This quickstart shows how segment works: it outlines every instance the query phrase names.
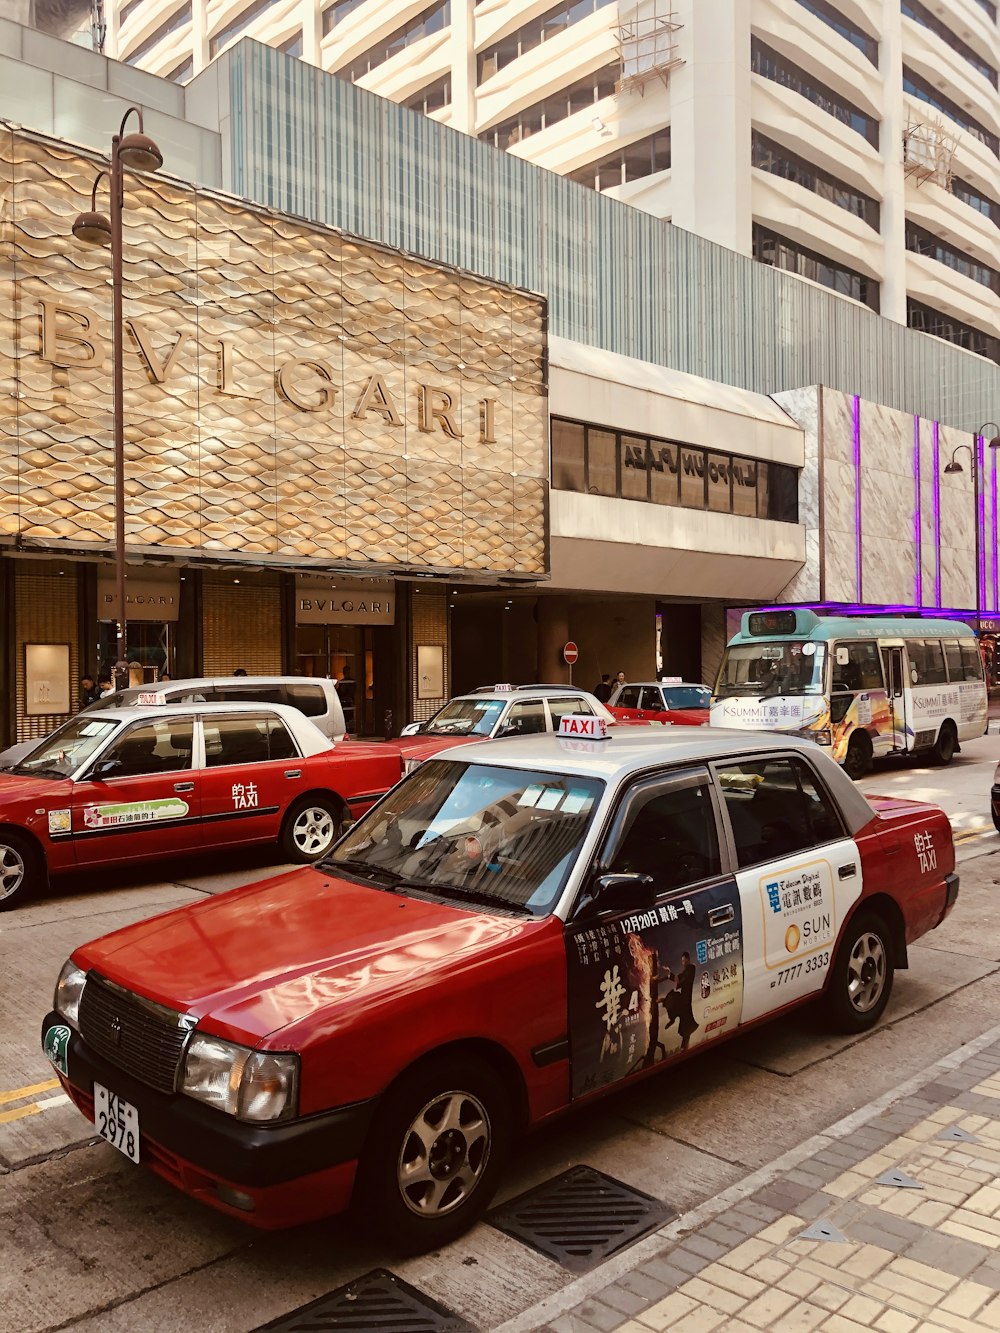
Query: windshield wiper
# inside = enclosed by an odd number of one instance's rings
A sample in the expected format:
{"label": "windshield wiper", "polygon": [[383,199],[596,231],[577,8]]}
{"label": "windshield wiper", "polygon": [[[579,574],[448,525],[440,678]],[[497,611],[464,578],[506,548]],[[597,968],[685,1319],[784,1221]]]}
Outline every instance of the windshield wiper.
{"label": "windshield wiper", "polygon": [[47,767],[29,768],[20,764],[16,764],[3,770],[21,776],[37,776],[64,779],[69,775],[57,768]]}
{"label": "windshield wiper", "polygon": [[378,885],[380,887],[395,888],[398,875],[394,870],[376,865],[358,858],[335,859],[327,858],[316,863],[317,868],[321,867],[333,874],[346,871],[368,881],[385,879],[387,883]]}
{"label": "windshield wiper", "polygon": [[532,910],[524,904],[505,899],[481,890],[445,884],[424,885],[404,883],[395,887],[413,887],[444,897],[455,897],[463,900],[513,912],[517,914],[533,916]]}

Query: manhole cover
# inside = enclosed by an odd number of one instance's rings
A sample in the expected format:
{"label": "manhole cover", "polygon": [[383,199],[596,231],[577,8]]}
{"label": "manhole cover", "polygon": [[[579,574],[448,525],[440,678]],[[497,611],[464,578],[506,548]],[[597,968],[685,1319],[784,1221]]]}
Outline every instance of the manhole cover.
{"label": "manhole cover", "polygon": [[476,1333],[475,1327],[387,1270],[377,1269],[263,1326],[254,1333],[265,1330],[282,1330],[286,1333],[325,1333],[329,1329],[340,1333],[367,1333],[371,1330],[379,1330],[383,1333]]}
{"label": "manhole cover", "polygon": [[644,1237],[678,1215],[676,1210],[663,1202],[587,1166],[577,1166],[514,1199],[491,1214],[489,1220],[496,1227],[556,1261],[566,1269],[584,1273],[606,1257]]}

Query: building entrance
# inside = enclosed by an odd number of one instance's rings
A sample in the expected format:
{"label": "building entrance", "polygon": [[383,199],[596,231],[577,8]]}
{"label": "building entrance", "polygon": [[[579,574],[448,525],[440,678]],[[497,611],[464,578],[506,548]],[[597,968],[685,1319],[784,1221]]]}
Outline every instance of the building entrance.
{"label": "building entrance", "polygon": [[357,735],[373,735],[377,733],[374,704],[375,686],[375,658],[372,627],[356,625],[300,625],[296,628],[296,674],[330,678],[336,682],[344,713],[348,732]]}
{"label": "building entrance", "polygon": [[[173,677],[177,624],[172,622],[138,621],[129,621],[127,629],[129,664],[137,663],[143,668],[142,684],[162,678],[165,672]],[[99,626],[97,670],[99,674],[111,676],[117,659],[117,622],[101,620]]]}

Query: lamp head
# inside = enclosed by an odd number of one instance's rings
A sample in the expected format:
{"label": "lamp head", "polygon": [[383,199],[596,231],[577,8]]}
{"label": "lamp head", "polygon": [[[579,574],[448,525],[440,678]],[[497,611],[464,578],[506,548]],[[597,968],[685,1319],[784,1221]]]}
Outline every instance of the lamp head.
{"label": "lamp head", "polygon": [[943,472],[946,474],[956,474],[964,471],[963,466],[959,462],[952,460],[944,467]]}
{"label": "lamp head", "polygon": [[75,238],[87,244],[110,246],[111,242],[111,225],[110,220],[106,215],[93,211],[88,211],[79,214],[72,224],[72,232]]}
{"label": "lamp head", "polygon": [[123,137],[119,143],[118,156],[122,163],[131,169],[143,171],[158,171],[163,164],[163,157],[158,147],[150,137],[142,133],[132,133]]}
{"label": "lamp head", "polygon": [[995,450],[1000,448],[1000,433],[989,440],[988,447]]}

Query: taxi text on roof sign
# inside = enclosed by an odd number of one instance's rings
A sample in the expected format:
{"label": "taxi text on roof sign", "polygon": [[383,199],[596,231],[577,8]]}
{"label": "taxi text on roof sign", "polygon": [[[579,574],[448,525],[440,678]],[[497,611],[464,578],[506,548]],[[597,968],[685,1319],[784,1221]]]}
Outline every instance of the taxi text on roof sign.
{"label": "taxi text on roof sign", "polygon": [[161,692],[140,692],[137,697],[136,702],[138,706],[158,706],[166,704],[166,696]]}
{"label": "taxi text on roof sign", "polygon": [[606,719],[587,714],[569,714],[563,716],[560,720],[558,731],[560,735],[592,739],[608,739],[608,731]]}

